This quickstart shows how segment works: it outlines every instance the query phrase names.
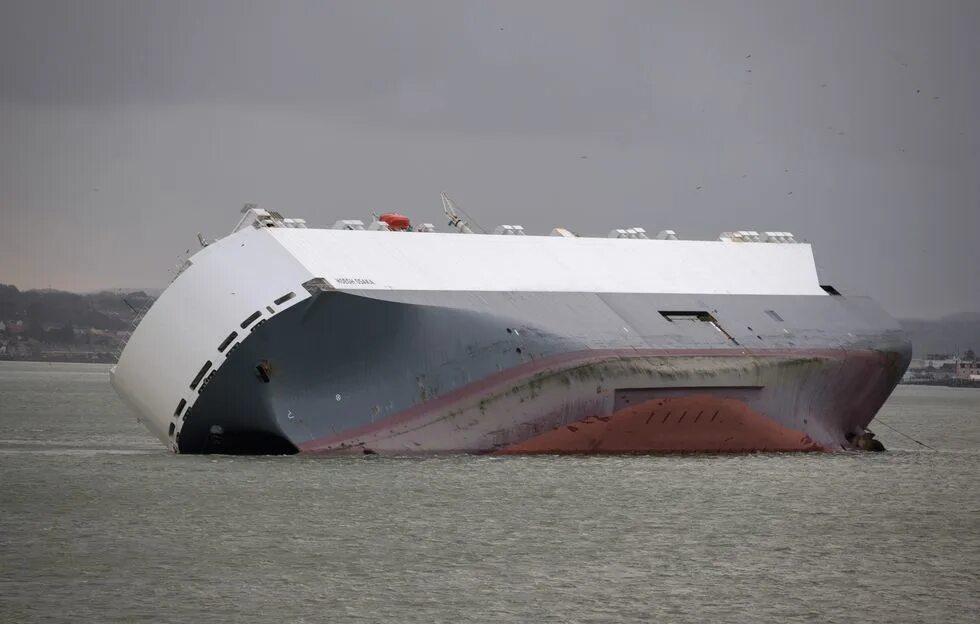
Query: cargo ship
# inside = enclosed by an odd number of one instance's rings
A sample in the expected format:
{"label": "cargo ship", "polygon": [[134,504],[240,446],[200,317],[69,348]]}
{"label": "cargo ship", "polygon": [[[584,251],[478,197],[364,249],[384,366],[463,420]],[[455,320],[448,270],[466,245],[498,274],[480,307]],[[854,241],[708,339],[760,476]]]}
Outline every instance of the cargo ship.
{"label": "cargo ship", "polygon": [[670,229],[651,236],[642,228],[614,229],[605,236],[582,237],[560,227],[543,236],[527,235],[520,225],[503,225],[488,233],[477,233],[446,195],[442,199],[451,230],[445,233],[393,213],[369,221],[343,220],[323,229],[247,204],[233,233],[213,242],[200,238],[202,248],[184,262],[176,278],[141,318],[110,374],[112,386],[143,424],[176,453],[401,455],[445,453],[553,454],[718,453],[852,450],[909,365],[911,346],[895,320],[870,298],[842,292],[819,281],[811,247],[787,232],[726,231],[715,240],[682,240]]}

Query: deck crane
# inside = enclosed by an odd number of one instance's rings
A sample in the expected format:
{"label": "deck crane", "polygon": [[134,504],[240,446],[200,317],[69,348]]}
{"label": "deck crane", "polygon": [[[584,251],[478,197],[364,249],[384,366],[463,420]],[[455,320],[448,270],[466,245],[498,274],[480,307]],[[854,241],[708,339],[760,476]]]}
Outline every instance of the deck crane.
{"label": "deck crane", "polygon": [[449,220],[448,225],[456,228],[460,233],[469,234],[475,233],[464,219],[457,214],[462,211],[448,196],[445,192],[442,192],[441,198],[444,211]]}

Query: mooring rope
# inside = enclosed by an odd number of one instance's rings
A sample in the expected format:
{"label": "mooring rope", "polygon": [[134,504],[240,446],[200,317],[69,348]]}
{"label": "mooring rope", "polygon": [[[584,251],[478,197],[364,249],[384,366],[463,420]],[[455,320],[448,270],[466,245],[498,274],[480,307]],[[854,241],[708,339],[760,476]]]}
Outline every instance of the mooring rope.
{"label": "mooring rope", "polygon": [[914,438],[891,426],[879,418],[876,418],[874,421],[881,424],[893,431],[924,447],[935,451],[936,449]]}

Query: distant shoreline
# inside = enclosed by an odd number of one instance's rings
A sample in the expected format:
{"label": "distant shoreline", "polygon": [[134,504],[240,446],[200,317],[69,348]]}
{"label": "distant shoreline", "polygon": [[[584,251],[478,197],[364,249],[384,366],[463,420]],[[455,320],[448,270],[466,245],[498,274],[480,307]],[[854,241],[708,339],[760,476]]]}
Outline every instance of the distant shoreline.
{"label": "distant shoreline", "polygon": [[980,388],[980,381],[952,378],[953,379],[930,380],[903,381],[899,385],[927,386],[942,387],[969,388]]}
{"label": "distant shoreline", "polygon": [[117,358],[109,354],[86,354],[68,355],[53,355],[49,357],[11,357],[7,355],[0,355],[0,362],[17,362],[82,363],[116,364]]}

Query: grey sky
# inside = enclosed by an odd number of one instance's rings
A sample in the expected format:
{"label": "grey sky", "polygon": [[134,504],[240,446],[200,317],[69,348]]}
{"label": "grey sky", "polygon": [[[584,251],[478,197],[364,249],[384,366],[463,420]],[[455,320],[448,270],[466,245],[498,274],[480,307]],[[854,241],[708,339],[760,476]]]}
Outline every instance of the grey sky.
{"label": "grey sky", "polygon": [[482,224],[517,223],[542,234],[557,224],[598,236],[615,227],[675,228],[683,238],[712,238],[727,229],[789,230],[814,243],[822,279],[846,291],[871,294],[898,316],[934,316],[980,307],[980,2],[882,0],[735,2],[313,2],[0,0],[0,282],[81,290],[118,286],[161,286],[197,231],[213,236],[227,233],[247,200],[320,225],[390,209],[442,224],[438,193],[445,189]]}

